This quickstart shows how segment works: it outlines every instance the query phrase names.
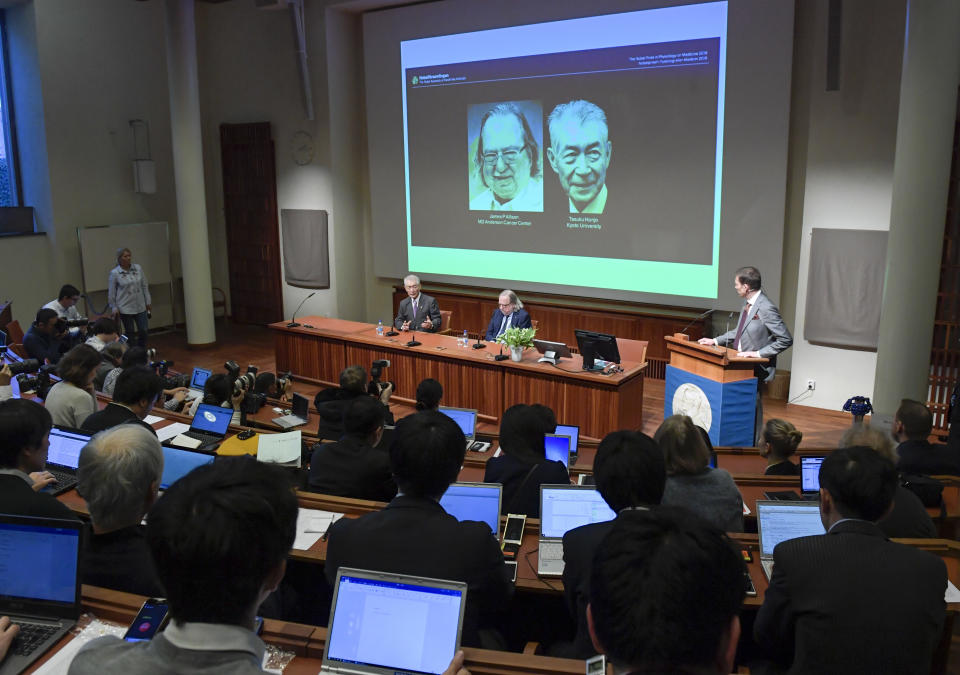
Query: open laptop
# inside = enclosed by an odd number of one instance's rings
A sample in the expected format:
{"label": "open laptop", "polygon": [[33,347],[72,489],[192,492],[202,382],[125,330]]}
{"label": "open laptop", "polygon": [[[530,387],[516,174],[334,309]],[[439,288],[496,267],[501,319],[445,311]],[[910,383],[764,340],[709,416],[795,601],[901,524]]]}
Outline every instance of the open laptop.
{"label": "open laptop", "polygon": [[820,468],[825,456],[801,456],[800,460],[801,472],[801,486],[802,496],[806,499],[819,498],[819,476]]}
{"label": "open laptop", "polygon": [[275,418],[271,421],[284,429],[288,429],[306,424],[309,420],[309,399],[301,394],[295,393],[293,395],[291,414]]}
{"label": "open laptop", "polygon": [[212,371],[202,368],[194,367],[192,373],[188,391],[186,395],[186,400],[191,401],[203,395],[205,383],[212,373]]}
{"label": "open laptop", "polygon": [[216,459],[214,455],[167,447],[163,447],[164,463],[159,489],[166,490],[175,482],[188,473],[199,466],[211,463]]}
{"label": "open laptop", "polygon": [[74,487],[77,483],[77,470],[80,452],[93,435],[88,432],[53,426],[49,434],[49,446],[47,460],[45,469],[54,475],[56,482],[43,491],[56,496]]}
{"label": "open laptop", "polygon": [[561,576],[564,568],[562,538],[567,531],[586,524],[609,521],[615,518],[616,514],[606,503],[595,487],[568,485],[541,485],[540,514],[540,535],[538,553],[538,576]]}
{"label": "open laptop", "polygon": [[558,424],[554,432],[557,435],[570,436],[570,442],[569,447],[571,460],[575,462],[578,456],[579,426],[575,425],[564,425]]}
{"label": "open laptop", "polygon": [[760,550],[760,563],[769,581],[773,570],[773,552],[776,545],[783,541],[799,537],[824,534],[825,530],[820,517],[819,503],[808,501],[797,501],[793,502],[781,501],[757,500],[756,511]]}
{"label": "open laptop", "polygon": [[498,483],[481,483],[457,482],[451,484],[440,500],[440,504],[446,512],[461,521],[467,520],[485,522],[494,534],[499,533],[500,513],[502,494],[502,485]]}
{"label": "open laptop", "polygon": [[466,583],[354,569],[342,567],[338,571],[320,674],[390,675],[408,673],[443,673],[459,648],[467,593]]}
{"label": "open laptop", "polygon": [[489,447],[489,443],[483,443],[476,440],[475,434],[477,414],[477,409],[454,408],[452,407],[440,406],[438,410],[448,416],[456,422],[463,432],[466,438],[466,450],[481,451]]}
{"label": "open laptop", "polygon": [[198,407],[189,430],[169,440],[167,445],[192,449],[207,448],[220,443],[225,437],[232,418],[233,412],[232,408],[224,408],[214,405],[201,403]]}
{"label": "open laptop", "polygon": [[569,469],[571,437],[566,435],[554,434],[544,434],[545,456],[548,461],[560,461]]}
{"label": "open laptop", "polygon": [[0,607],[0,614],[8,617],[21,628],[6,657],[0,664],[0,675],[13,675],[20,673],[49,649],[72,627],[81,613],[81,591],[79,560],[83,524],[79,521],[37,518],[0,514]]}

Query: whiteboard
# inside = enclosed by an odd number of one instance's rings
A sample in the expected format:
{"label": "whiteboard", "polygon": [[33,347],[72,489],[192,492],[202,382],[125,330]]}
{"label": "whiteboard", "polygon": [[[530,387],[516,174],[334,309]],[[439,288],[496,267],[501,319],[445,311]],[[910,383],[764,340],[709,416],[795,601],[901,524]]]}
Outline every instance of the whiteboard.
{"label": "whiteboard", "polygon": [[172,282],[168,222],[150,222],[145,223],[77,228],[85,292],[107,290],[109,272],[117,265],[116,254],[118,248],[130,248],[134,262],[140,265],[150,285],[167,284]]}

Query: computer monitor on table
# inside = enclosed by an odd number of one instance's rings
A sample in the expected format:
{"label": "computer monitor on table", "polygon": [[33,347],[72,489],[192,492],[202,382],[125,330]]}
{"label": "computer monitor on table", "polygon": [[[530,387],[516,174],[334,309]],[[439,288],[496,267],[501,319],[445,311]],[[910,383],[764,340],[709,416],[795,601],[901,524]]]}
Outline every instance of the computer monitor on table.
{"label": "computer monitor on table", "polygon": [[574,332],[583,362],[583,370],[594,370],[594,360],[600,358],[605,361],[619,364],[621,360],[619,350],[615,336],[576,328]]}

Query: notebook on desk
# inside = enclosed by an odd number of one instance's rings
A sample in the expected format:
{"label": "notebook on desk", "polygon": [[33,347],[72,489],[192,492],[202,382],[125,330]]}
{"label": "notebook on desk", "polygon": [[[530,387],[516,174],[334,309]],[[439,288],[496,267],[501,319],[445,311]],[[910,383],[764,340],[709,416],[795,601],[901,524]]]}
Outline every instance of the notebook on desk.
{"label": "notebook on desk", "polygon": [[175,437],[167,443],[171,446],[191,449],[206,448],[219,444],[226,435],[234,412],[231,408],[224,408],[214,405],[200,403],[189,430]]}
{"label": "notebook on desk", "polygon": [[609,521],[615,518],[616,514],[606,503],[598,491],[593,487],[572,485],[541,485],[540,512],[540,537],[538,549],[538,576],[559,576],[563,573],[564,565],[562,546],[562,538],[567,531],[586,524]]}
{"label": "notebook on desk", "polygon": [[500,513],[502,494],[502,485],[498,483],[483,483],[457,482],[450,485],[440,500],[440,504],[446,512],[461,521],[467,520],[485,522],[496,535],[499,531]]}
{"label": "notebook on desk", "polygon": [[321,674],[384,675],[415,673],[443,673],[459,648],[461,636],[467,590],[466,583],[352,569],[340,567],[337,576],[321,670]]}
{"label": "notebook on desk", "polygon": [[489,443],[486,444],[476,440],[475,435],[477,416],[478,411],[474,409],[456,408],[444,406],[439,406],[438,411],[448,416],[456,422],[463,432],[466,439],[466,450],[481,451],[489,447]]}
{"label": "notebook on desk", "polygon": [[195,367],[192,372],[191,380],[189,386],[185,399],[191,401],[202,396],[204,392],[204,386],[206,381],[213,372],[206,369]]}
{"label": "notebook on desk", "polygon": [[309,420],[309,399],[301,394],[295,393],[293,395],[291,414],[272,419],[272,421],[283,429],[289,429],[306,424]]}
{"label": "notebook on desk", "polygon": [[58,641],[74,624],[81,612],[81,588],[79,570],[82,522],[76,521],[25,517],[0,514],[0,599],[0,615],[5,615],[20,626],[20,632],[14,640],[6,657],[0,664],[0,675],[14,675],[23,671]]}
{"label": "notebook on desk", "polygon": [[77,483],[77,470],[80,452],[93,435],[88,432],[53,426],[49,434],[49,446],[46,465],[45,469],[54,475],[56,482],[43,490],[48,493],[58,495],[74,487]]}
{"label": "notebook on desk", "polygon": [[756,507],[761,565],[769,581],[773,568],[773,552],[776,545],[783,541],[799,537],[824,534],[825,530],[820,517],[819,502],[799,501],[794,502],[757,500]]}

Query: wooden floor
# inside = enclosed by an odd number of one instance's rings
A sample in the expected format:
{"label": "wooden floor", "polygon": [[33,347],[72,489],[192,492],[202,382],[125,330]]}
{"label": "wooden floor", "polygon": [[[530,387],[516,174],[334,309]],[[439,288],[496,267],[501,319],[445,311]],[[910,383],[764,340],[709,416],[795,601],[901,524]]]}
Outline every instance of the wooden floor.
{"label": "wooden floor", "polygon": [[[275,372],[275,358],[272,332],[265,327],[232,323],[222,318],[216,320],[217,344],[213,348],[198,350],[188,348],[184,330],[151,335],[149,346],[158,349],[158,358],[174,362],[173,369],[189,373],[193,367],[202,367],[217,372],[225,372],[223,365],[227,360],[235,360],[244,370],[248,364],[256,365],[261,371]],[[787,404],[783,401],[764,399],[764,419],[780,417],[791,422],[805,434],[800,447],[835,447],[845,430],[850,426],[852,418],[848,413]],[[663,380],[647,379],[644,388],[643,415],[643,431],[652,436],[663,420],[664,384]],[[318,387],[297,382],[295,390],[312,398]],[[414,392],[397,392],[402,396],[413,398]],[[384,371],[384,379],[389,379],[389,370]],[[358,364],[368,368],[370,364]]]}

